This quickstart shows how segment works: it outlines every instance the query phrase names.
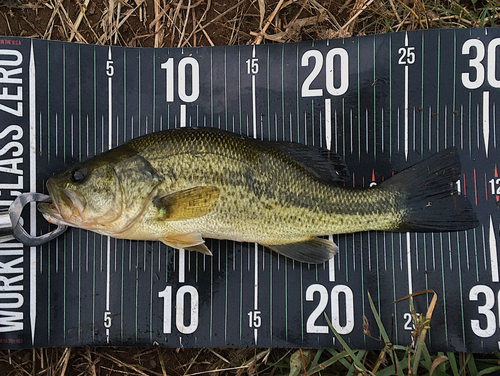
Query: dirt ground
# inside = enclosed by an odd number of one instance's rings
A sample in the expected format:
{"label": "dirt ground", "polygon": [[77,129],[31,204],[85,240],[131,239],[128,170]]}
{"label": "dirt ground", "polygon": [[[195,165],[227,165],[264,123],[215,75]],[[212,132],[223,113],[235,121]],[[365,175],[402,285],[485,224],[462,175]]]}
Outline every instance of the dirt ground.
{"label": "dirt ground", "polygon": [[[499,9],[494,0],[461,1],[379,0],[194,0],[54,0],[0,0],[0,35],[40,38],[98,44],[151,47],[170,47],[292,42],[425,28],[454,27],[499,26]],[[199,372],[213,374],[265,374],[280,373],[281,366],[286,367],[291,350],[277,349],[270,350],[242,349],[181,349],[95,348],[89,347],[4,351],[0,351],[0,375],[193,375]]]}
{"label": "dirt ground", "polygon": [[19,36],[97,44],[106,44],[145,47],[171,47],[225,45],[278,42],[293,42],[418,29],[460,27],[498,26],[498,4],[493,0],[433,0],[424,2],[420,0],[202,0],[101,0],[2,0],[0,4],[0,34],[10,36]]}
{"label": "dirt ground", "polygon": [[[243,0],[183,0],[179,2],[160,0],[71,1],[45,0],[4,0],[0,12],[0,32],[4,35],[10,35],[98,44],[108,44],[144,47],[168,47],[248,44],[255,40],[261,24],[267,20],[261,20],[261,10],[257,1]],[[287,1],[288,5],[282,9],[283,1],[273,0],[265,4],[266,9],[274,10],[279,5],[281,10],[271,21],[271,25],[267,30],[271,34],[280,34],[278,38],[282,41],[297,41],[303,39],[324,39],[335,32],[327,20],[327,13],[339,14],[339,10],[349,13],[349,7],[341,8],[342,0],[323,0],[311,7],[307,2]]]}

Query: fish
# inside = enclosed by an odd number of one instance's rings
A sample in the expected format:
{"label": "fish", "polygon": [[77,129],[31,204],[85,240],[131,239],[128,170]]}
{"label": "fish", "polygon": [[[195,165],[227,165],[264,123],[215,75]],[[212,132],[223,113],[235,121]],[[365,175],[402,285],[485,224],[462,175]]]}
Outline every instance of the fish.
{"label": "fish", "polygon": [[322,236],[372,230],[398,232],[447,232],[468,230],[478,225],[477,217],[469,201],[456,191],[456,181],[460,178],[461,168],[457,148],[447,148],[372,187],[362,188],[345,187],[350,175],[341,157],[330,151],[292,142],[258,140],[235,133],[208,127],[184,127],[144,135],[79,163],[49,178],[46,184],[51,201],[37,205],[45,219],[53,224],[77,227],[115,238],[135,240],[160,241],[173,248],[196,251],[212,255],[204,240],[208,238],[257,243],[294,260],[309,263],[321,263],[332,258],[338,251],[338,245]]}

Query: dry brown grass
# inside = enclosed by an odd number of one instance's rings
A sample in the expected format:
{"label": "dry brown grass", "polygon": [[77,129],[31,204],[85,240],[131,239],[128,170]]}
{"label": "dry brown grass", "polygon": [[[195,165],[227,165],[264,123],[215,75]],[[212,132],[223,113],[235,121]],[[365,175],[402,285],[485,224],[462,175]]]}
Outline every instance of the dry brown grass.
{"label": "dry brown grass", "polygon": [[[445,0],[288,0],[75,0],[0,0],[0,34],[100,44],[155,47],[205,46],[298,41],[352,36],[419,29],[500,26],[500,5],[494,0],[463,1]],[[275,374],[288,373],[289,350],[223,349],[172,349],[104,348],[86,347],[82,348],[65,348],[0,351],[0,375],[172,375]],[[338,372],[333,368],[330,374]]]}
{"label": "dry brown grass", "polygon": [[[290,354],[290,350],[276,349],[272,350],[268,349],[261,350],[253,349],[195,349],[119,348],[79,347],[75,348],[59,348],[7,351],[0,351],[0,375],[46,375],[50,376],[87,375],[91,376],[104,375],[139,375],[143,376],[156,375],[160,376],[171,375],[180,375],[191,376],[203,374],[213,375],[274,374],[281,374],[279,364]],[[278,366],[270,365],[278,362]]]}
{"label": "dry brown grass", "polygon": [[114,0],[26,0],[22,1],[8,0],[1,9],[0,26],[4,34],[98,44],[157,47],[207,46],[276,42],[284,42],[352,36],[416,29],[499,26],[500,5],[494,0],[463,1],[447,0],[348,0],[344,2],[340,0]]}

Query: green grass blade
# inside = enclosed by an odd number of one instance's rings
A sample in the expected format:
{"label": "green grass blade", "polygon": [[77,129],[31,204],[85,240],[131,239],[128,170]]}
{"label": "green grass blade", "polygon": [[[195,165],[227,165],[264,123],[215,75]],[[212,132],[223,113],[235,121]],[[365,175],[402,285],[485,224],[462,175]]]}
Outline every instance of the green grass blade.
{"label": "green grass blade", "polygon": [[310,368],[311,368],[317,365],[321,356],[323,352],[323,350],[321,349],[317,349],[316,353],[311,363]]}
{"label": "green grass blade", "polygon": [[364,366],[361,362],[357,357],[355,353],[347,344],[337,331],[336,331],[328,317],[325,312],[325,317],[329,326],[336,337],[337,339],[340,343],[345,351],[349,353],[349,354],[353,360],[354,364],[359,368],[364,371],[367,372],[366,368]]}
{"label": "green grass blade", "polygon": [[319,364],[312,367],[307,371],[307,375],[309,376],[321,371],[325,370],[326,368],[350,355],[345,351],[343,351],[338,353],[329,359]]}
{"label": "green grass blade", "polygon": [[[394,348],[395,348],[391,343],[388,336],[386,331],[382,323],[379,315],[376,309],[370,294],[368,290],[367,292],[368,298],[370,306],[378,327],[380,332],[380,334],[386,346],[385,346],[383,351],[386,351],[386,348],[388,345]],[[395,361],[396,363],[396,358],[395,360],[393,352],[389,349],[388,353],[394,365]],[[378,369],[378,365],[379,364],[375,365],[375,369]],[[402,348],[406,351],[405,347]]]}
{"label": "green grass blade", "polygon": [[458,376],[460,375],[459,373],[458,366],[456,360],[455,354],[452,352],[447,352],[447,355],[450,366],[454,376]]}
{"label": "green grass blade", "polygon": [[[405,351],[405,356],[400,360],[397,361],[397,375],[400,376],[405,376],[405,372],[403,371],[407,369],[408,359]],[[393,364],[383,369],[378,371],[376,374],[378,376],[391,376],[395,374],[395,363],[393,363]]]}
{"label": "green grass blade", "polygon": [[[339,360],[342,365],[344,365],[345,368],[349,370],[351,366],[351,363],[345,358],[348,356],[350,356],[347,352],[343,351],[340,353],[345,353],[346,355],[347,356],[340,359]],[[335,356],[338,352],[334,353],[333,354],[332,350],[328,350],[331,354]],[[335,351],[334,349],[333,351]]]}
{"label": "green grass blade", "polygon": [[370,306],[378,327],[379,327],[380,333],[384,342],[389,344],[389,338],[385,329],[377,312],[374,304],[370,294],[371,293],[367,292]]}
{"label": "green grass blade", "polygon": [[[478,371],[476,364],[476,362],[473,354],[468,354],[468,361],[466,361],[466,364],[470,374],[473,375],[477,375]],[[470,359],[469,357],[470,355]]]}
{"label": "green grass blade", "polygon": [[495,372],[499,372],[500,370],[500,366],[495,366],[491,367],[484,369],[479,372],[478,372],[476,376],[480,376],[489,374]]}

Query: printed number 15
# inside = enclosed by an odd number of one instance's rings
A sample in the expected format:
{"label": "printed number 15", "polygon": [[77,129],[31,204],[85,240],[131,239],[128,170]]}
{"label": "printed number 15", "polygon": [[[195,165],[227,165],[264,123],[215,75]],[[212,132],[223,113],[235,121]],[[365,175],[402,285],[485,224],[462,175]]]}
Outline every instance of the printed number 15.
{"label": "printed number 15", "polygon": [[250,58],[246,60],[247,68],[247,74],[257,74],[259,70],[258,59],[259,58]]}

